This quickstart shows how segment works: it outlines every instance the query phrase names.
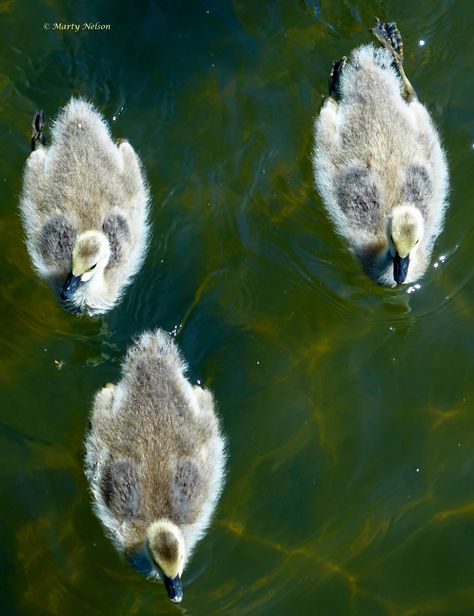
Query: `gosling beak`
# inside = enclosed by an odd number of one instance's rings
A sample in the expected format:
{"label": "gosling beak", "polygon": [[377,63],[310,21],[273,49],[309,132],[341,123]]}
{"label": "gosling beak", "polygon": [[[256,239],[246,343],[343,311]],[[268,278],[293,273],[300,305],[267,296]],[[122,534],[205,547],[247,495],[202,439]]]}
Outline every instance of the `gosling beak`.
{"label": "gosling beak", "polygon": [[179,575],[174,578],[163,576],[165,588],[166,588],[169,598],[173,603],[178,603],[182,601],[183,597],[183,592],[181,580]]}
{"label": "gosling beak", "polygon": [[394,267],[393,272],[394,278],[397,284],[402,284],[405,280],[407,276],[409,264],[409,254],[405,257],[401,258],[397,252],[394,258]]}
{"label": "gosling beak", "polygon": [[61,299],[66,300],[70,299],[76,290],[81,280],[80,276],[75,276],[71,271],[67,277],[60,292]]}

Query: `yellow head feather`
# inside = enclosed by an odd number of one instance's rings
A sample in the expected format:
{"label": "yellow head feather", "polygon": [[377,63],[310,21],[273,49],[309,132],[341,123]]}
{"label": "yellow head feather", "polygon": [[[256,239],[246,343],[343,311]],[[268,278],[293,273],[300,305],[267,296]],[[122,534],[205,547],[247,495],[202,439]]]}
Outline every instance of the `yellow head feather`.
{"label": "yellow head feather", "polygon": [[400,257],[404,258],[410,254],[414,247],[423,236],[424,226],[423,218],[418,208],[410,205],[401,205],[394,209],[392,215],[389,227],[390,236],[396,250]]}

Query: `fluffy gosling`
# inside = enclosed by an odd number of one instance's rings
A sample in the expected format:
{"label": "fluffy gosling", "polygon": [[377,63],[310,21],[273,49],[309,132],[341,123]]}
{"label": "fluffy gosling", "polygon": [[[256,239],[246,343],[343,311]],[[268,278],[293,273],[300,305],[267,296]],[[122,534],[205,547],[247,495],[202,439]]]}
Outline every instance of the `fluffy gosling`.
{"label": "fluffy gosling", "polygon": [[71,99],[52,125],[51,146],[44,146],[44,114],[37,112],[33,124],[32,151],[26,163],[20,207],[28,251],[38,275],[48,282],[65,307],[75,313],[93,315],[106,312],[115,306],[134,274],[140,269],[146,250],[149,232],[148,219],[149,191],[138,156],[127,141],[114,143],[105,120],[90,103],[80,99]]}
{"label": "fluffy gosling", "polygon": [[339,234],[345,238],[353,252],[359,257],[366,273],[379,284],[390,286],[413,282],[423,275],[429,263],[434,243],[442,228],[449,184],[447,162],[439,137],[427,110],[419,101],[403,70],[403,43],[395,23],[383,23],[378,20],[372,31],[384,48],[367,45],[355,49],[349,57],[334,63],[330,78],[329,96],[325,101],[315,124],[315,141],[313,164],[316,183],[324,205]]}
{"label": "fluffy gosling", "polygon": [[225,461],[225,442],[215,413],[213,396],[210,391],[189,383],[184,376],[185,365],[171,337],[161,330],[143,333],[129,350],[123,363],[121,379],[117,385],[108,385],[97,392],[93,405],[90,430],[86,438],[85,471],[92,491],[95,511],[117,549],[122,552],[133,567],[146,576],[162,578],[171,602],[181,602],[183,595],[181,577],[195,544],[205,532],[222,489]]}

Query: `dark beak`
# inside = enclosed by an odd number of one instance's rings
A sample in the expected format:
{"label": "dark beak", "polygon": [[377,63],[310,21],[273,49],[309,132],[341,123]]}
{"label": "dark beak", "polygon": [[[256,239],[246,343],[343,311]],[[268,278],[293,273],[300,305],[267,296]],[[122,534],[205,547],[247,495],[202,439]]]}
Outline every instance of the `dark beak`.
{"label": "dark beak", "polygon": [[163,576],[165,588],[166,588],[169,598],[173,603],[178,603],[182,601],[183,597],[183,592],[181,580],[179,575],[174,578],[170,578],[166,576]]}
{"label": "dark beak", "polygon": [[74,276],[71,271],[67,277],[60,292],[60,296],[62,300],[66,300],[70,299],[76,290],[82,279],[78,276]]}
{"label": "dark beak", "polygon": [[393,272],[394,278],[397,284],[402,284],[405,280],[407,276],[409,264],[409,255],[403,258],[400,257],[398,253],[394,256],[394,268]]}

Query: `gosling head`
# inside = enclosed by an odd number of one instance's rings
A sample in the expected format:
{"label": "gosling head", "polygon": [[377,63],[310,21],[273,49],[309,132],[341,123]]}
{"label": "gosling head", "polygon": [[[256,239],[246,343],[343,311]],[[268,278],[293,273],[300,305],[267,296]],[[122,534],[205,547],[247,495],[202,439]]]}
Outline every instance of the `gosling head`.
{"label": "gosling head", "polygon": [[175,603],[181,602],[183,595],[181,579],[182,572],[185,564],[186,553],[183,535],[180,529],[173,523],[165,519],[161,519],[150,525],[147,532],[148,543],[152,558],[162,574],[164,584],[170,600]]}
{"label": "gosling head", "polygon": [[417,207],[408,204],[398,206],[394,209],[387,226],[387,232],[390,250],[391,255],[393,259],[393,274],[396,284],[402,284],[407,277],[410,261],[410,255],[418,243],[422,240],[424,233],[424,221],[421,212]]}
{"label": "gosling head", "polygon": [[61,290],[60,295],[63,300],[67,300],[71,298],[80,284],[87,282],[104,270],[109,260],[111,252],[109,243],[105,235],[98,231],[91,230],[83,233],[77,238],[73,248],[71,269],[65,281]]}

